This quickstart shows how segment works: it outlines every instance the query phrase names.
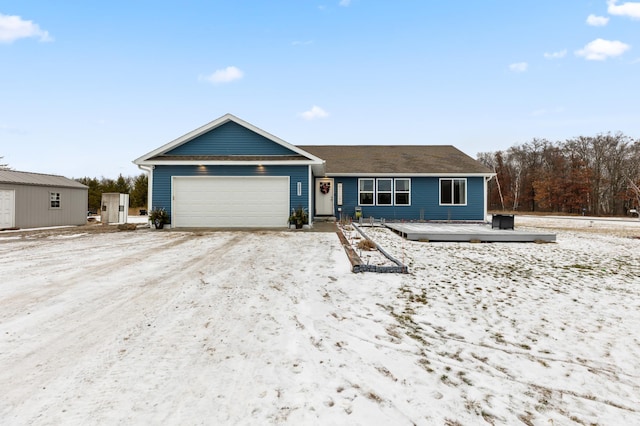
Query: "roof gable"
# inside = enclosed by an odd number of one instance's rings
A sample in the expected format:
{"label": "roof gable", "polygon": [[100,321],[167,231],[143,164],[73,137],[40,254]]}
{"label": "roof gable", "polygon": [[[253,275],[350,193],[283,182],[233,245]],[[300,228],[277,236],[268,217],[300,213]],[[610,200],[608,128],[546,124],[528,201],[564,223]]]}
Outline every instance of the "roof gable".
{"label": "roof gable", "polygon": [[399,174],[428,175],[494,175],[491,170],[476,160],[451,145],[347,145],[318,145],[300,147],[326,161],[326,174],[331,175],[395,175]]}
{"label": "roof gable", "polygon": [[310,164],[322,164],[322,160],[306,152],[300,148],[290,144],[230,114],[226,115],[190,132],[135,160],[134,163],[139,165],[193,162],[205,163],[228,162],[249,162],[253,161],[266,162],[270,160],[277,161],[300,161]]}
{"label": "roof gable", "polygon": [[245,155],[295,155],[296,153],[288,148],[233,121],[228,121],[223,124],[200,135],[164,153],[164,155]]}

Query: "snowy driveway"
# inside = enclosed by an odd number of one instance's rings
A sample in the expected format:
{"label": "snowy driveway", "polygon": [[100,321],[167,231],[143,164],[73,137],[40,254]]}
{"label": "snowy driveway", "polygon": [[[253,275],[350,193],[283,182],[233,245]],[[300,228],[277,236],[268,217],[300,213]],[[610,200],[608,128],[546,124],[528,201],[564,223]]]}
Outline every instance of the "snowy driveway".
{"label": "snowy driveway", "polygon": [[640,241],[623,237],[566,232],[558,235],[558,244],[428,244],[408,242],[382,229],[373,238],[411,266],[410,275],[353,274],[336,234],[281,232],[138,232],[99,233],[54,232],[38,238],[0,235],[0,424],[444,424],[492,422],[499,424],[570,424],[574,422],[609,424],[640,424],[640,281]]}

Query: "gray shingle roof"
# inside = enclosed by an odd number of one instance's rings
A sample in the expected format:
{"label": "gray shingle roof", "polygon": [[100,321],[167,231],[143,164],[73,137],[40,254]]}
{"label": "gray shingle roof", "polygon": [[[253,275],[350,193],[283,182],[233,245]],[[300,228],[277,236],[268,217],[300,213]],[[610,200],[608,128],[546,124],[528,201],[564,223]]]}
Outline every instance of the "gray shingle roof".
{"label": "gray shingle roof", "polygon": [[494,174],[491,170],[476,160],[451,145],[338,145],[314,145],[298,146],[304,150],[326,161],[326,173],[332,175],[344,173],[349,174],[423,174],[427,173],[442,174]]}
{"label": "gray shingle roof", "polygon": [[0,183],[9,183],[27,185],[76,188],[87,188],[86,186],[78,182],[59,175],[54,175],[34,173],[0,169]]}

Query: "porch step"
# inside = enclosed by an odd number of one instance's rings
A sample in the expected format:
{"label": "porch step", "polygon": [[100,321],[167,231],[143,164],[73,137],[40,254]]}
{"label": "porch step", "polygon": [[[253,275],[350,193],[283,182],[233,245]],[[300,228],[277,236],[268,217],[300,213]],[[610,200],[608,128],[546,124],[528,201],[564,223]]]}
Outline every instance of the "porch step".
{"label": "porch step", "polygon": [[316,216],[318,217],[314,217],[313,220],[315,222],[336,222],[336,217],[334,216]]}

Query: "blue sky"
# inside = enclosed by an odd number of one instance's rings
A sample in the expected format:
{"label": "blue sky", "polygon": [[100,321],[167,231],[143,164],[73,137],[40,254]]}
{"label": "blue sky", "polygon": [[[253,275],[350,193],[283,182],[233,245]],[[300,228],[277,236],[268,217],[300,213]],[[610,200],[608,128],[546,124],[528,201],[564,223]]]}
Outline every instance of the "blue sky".
{"label": "blue sky", "polygon": [[640,2],[604,0],[488,0],[484,1],[370,0],[256,0],[163,2],[142,0],[109,2],[4,0],[0,5],[0,157],[15,170],[60,174],[70,177],[136,175],[141,172],[130,161],[229,112],[293,144],[453,144],[473,157],[479,152],[496,151],[537,138],[556,140],[620,131],[633,138],[640,138]]}

